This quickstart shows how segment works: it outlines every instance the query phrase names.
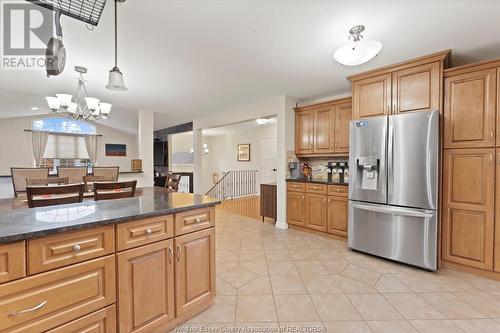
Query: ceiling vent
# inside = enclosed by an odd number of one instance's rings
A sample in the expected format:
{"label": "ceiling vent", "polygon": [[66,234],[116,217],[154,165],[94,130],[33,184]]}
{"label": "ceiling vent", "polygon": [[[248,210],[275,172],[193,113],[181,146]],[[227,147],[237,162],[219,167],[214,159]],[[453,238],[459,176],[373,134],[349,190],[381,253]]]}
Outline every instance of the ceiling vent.
{"label": "ceiling vent", "polygon": [[84,22],[91,25],[96,26],[98,25],[102,12],[106,3],[106,0],[26,0],[32,3],[57,12],[58,11],[65,15]]}

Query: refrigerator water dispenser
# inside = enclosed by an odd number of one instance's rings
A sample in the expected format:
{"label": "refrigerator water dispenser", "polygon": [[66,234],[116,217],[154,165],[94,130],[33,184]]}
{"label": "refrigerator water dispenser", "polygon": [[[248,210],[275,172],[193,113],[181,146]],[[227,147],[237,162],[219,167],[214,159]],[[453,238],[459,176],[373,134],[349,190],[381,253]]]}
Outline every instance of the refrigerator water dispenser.
{"label": "refrigerator water dispenser", "polygon": [[360,187],[365,190],[377,190],[379,166],[381,160],[376,157],[372,156],[366,157],[361,157],[357,159],[357,172],[361,172],[361,182]]}

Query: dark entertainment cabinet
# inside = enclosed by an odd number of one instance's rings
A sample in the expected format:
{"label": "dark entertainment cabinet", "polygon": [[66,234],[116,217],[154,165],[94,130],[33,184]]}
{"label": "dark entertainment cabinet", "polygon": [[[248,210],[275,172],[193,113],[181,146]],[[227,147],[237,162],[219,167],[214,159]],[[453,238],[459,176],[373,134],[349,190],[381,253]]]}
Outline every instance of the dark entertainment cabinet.
{"label": "dark entertainment cabinet", "polygon": [[276,223],[277,215],[277,189],[276,184],[260,184],[260,213],[262,217],[262,221],[264,222],[264,218],[267,217],[272,218]]}

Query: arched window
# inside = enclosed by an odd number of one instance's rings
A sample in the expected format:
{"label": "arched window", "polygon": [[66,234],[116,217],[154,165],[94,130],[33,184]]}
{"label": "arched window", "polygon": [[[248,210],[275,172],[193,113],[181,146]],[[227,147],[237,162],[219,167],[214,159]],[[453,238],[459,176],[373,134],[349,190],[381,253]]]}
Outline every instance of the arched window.
{"label": "arched window", "polygon": [[46,118],[33,121],[32,125],[32,129],[35,130],[54,132],[60,133],[81,134],[96,134],[96,127],[84,121],[66,119],[64,118],[55,118]]}
{"label": "arched window", "polygon": [[51,174],[57,174],[57,167],[86,167],[90,173],[92,165],[87,152],[83,135],[90,134],[96,134],[96,127],[93,125],[84,121],[74,120],[62,118],[50,117],[32,121],[32,129],[36,131],[47,131],[51,133],[48,139],[41,166],[49,167]]}

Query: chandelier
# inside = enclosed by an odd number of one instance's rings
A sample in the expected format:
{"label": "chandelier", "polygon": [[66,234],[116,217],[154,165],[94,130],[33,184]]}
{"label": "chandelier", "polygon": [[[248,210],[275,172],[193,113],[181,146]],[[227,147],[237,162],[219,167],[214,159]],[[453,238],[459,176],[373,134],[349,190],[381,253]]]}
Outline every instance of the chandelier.
{"label": "chandelier", "polygon": [[352,27],[349,31],[349,40],[353,41],[340,47],[335,51],[333,56],[336,61],[347,66],[354,66],[362,64],[372,59],[379,53],[382,48],[382,43],[375,40],[363,40],[363,36],[361,33],[365,30],[365,26],[361,25]]}
{"label": "chandelier", "polygon": [[56,97],[50,96],[46,97],[46,100],[51,111],[57,114],[71,119],[91,121],[96,121],[100,119],[105,119],[110,115],[112,104],[101,102],[98,98],[89,97],[85,85],[86,80],[83,79],[83,74],[87,73],[87,68],[80,66],[75,66],[74,69],[80,75],[77,79],[78,83],[74,97],[69,94],[56,94]]}

